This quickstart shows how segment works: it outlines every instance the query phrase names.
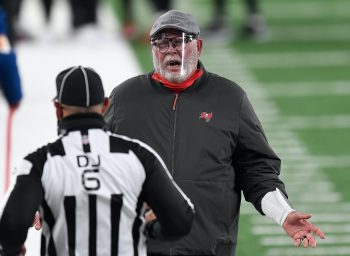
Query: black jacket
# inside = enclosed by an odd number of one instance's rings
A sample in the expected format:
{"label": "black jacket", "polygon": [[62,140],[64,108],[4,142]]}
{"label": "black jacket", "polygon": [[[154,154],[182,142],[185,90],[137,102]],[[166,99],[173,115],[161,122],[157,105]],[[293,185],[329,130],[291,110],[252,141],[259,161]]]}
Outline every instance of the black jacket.
{"label": "black jacket", "polygon": [[261,213],[261,199],[268,192],[278,188],[285,193],[284,185],[278,177],[280,170],[280,160],[273,151],[267,141],[260,123],[244,91],[236,84],[229,80],[212,73],[205,71],[204,67],[200,64],[204,72],[202,76],[190,87],[177,96],[170,90],[151,79],[151,73],[131,78],[115,88],[111,94],[111,105],[105,116],[108,126],[112,131],[142,140],[149,144],[160,154],[177,183],[190,198],[196,209],[195,220],[189,235],[176,242],[164,242],[153,240],[148,241],[148,251],[152,253],[161,253],[167,255],[234,255],[237,239],[237,231],[242,190],[246,200],[254,204],[255,208]]}

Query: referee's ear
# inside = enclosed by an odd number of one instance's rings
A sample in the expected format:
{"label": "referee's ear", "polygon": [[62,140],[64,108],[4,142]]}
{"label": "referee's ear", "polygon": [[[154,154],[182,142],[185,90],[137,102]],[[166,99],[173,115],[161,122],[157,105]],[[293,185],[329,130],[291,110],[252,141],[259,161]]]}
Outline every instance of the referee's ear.
{"label": "referee's ear", "polygon": [[56,111],[56,115],[59,121],[60,120],[63,118],[63,108],[61,104],[57,101],[56,100],[52,102],[54,102],[54,104]]}
{"label": "referee's ear", "polygon": [[104,114],[109,106],[110,105],[110,101],[108,97],[105,97],[102,108],[102,114]]}

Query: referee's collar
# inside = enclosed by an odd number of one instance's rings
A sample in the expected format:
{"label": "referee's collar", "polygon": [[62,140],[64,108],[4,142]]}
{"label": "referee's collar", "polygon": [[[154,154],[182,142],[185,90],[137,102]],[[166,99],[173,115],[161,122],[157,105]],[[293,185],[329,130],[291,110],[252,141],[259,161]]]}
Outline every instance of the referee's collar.
{"label": "referee's collar", "polygon": [[106,128],[106,124],[104,120],[102,115],[95,113],[78,113],[80,114],[76,114],[70,115],[62,119],[58,126],[59,130],[59,133],[64,134],[65,134],[70,131],[79,130],[84,130],[92,128],[97,128],[104,129]]}

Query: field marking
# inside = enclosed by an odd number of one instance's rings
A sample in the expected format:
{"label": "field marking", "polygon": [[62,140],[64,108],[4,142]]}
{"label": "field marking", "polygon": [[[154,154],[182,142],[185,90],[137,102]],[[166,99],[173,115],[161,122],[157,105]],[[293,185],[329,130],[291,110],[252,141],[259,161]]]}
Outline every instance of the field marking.
{"label": "field marking", "polygon": [[[335,1],[327,2],[323,2],[321,6],[317,1],[309,2],[274,2],[273,3],[265,2],[264,7],[264,11],[269,18],[276,19],[282,19],[299,18],[307,19],[324,18],[331,18],[335,15],[338,17],[344,17],[348,18],[350,15],[350,6],[349,1],[333,2]],[[329,11],[331,7],[332,11]]]}
{"label": "field marking", "polygon": [[[274,2],[272,3],[264,1],[262,5],[263,12],[272,20],[299,19],[305,19],[309,20],[318,19],[326,19],[333,18],[335,14],[339,18],[348,18],[350,15],[350,6],[348,1],[338,1],[337,2],[333,1],[329,2],[323,2],[321,6],[320,3],[313,1],[299,2],[301,1]],[[194,10],[193,13],[200,13],[203,15],[197,15],[198,21],[203,22],[208,20],[208,16],[212,15],[211,10],[199,0],[200,1],[176,1],[175,7],[179,9],[190,10]],[[243,2],[227,2],[227,7],[226,7],[229,18],[241,19],[245,19],[245,6]]]}
{"label": "field marking", "polygon": [[[349,256],[350,254],[350,247],[348,246],[327,247],[322,246],[324,247],[320,248],[314,248],[309,252],[313,254],[312,255],[325,256],[332,255],[330,256],[343,255]],[[268,250],[267,255],[270,256],[303,256],[308,255],[306,251],[300,248],[293,248],[291,249],[272,249]]]}
{"label": "field marking", "polygon": [[[350,203],[348,202],[333,202],[327,203],[327,207],[323,204],[312,202],[309,202],[305,203],[298,203],[296,206],[300,211],[312,213],[349,213],[350,211]],[[243,200],[242,202],[241,213],[246,215],[257,216],[257,213],[254,207],[249,203]],[[270,220],[265,217],[262,217],[268,220]]]}
{"label": "field marking", "polygon": [[301,156],[297,156],[293,155],[295,156],[286,156],[283,158],[285,163],[290,167],[294,167],[295,168],[301,165],[305,165],[309,164],[315,168],[320,167],[327,167],[346,166],[350,166],[350,156],[348,155],[341,155],[335,156],[329,155],[307,156],[299,155]]}
{"label": "field marking", "polygon": [[[276,97],[306,97],[329,96],[346,96],[350,95],[350,80],[344,81],[314,82],[315,81],[309,82],[296,82],[274,83],[267,83],[266,89],[268,92],[269,96]],[[259,90],[255,91],[257,92],[252,91],[251,93],[258,94]]]}
{"label": "field marking", "polygon": [[266,124],[269,128],[274,129],[291,129],[295,130],[306,129],[341,129],[350,128],[350,115],[344,115],[322,116],[290,116],[282,119],[277,123],[272,123]]}
{"label": "field marking", "polygon": [[347,41],[350,39],[349,26],[348,24],[338,23],[340,24],[326,24],[321,26],[319,25],[313,25],[291,26],[276,26],[270,27],[270,36],[269,41],[272,42],[276,41],[281,42],[289,42],[293,40],[296,40],[300,42],[319,41],[319,42],[326,41]]}
{"label": "field marking", "polygon": [[[278,246],[289,246],[293,244],[293,242],[290,237],[270,236],[265,236],[260,239],[261,244],[265,246],[275,247]],[[342,244],[349,245],[350,237],[350,235],[328,235],[326,239],[319,242],[323,245]]]}
{"label": "field marking", "polygon": [[304,211],[314,212],[321,213],[341,213],[339,212],[345,213],[349,213],[350,211],[350,203],[348,202],[332,202],[327,204],[325,208],[325,205],[323,204],[316,203],[310,202],[312,203],[302,203],[298,204],[298,207]]}
{"label": "field marking", "polygon": [[[341,196],[340,194],[336,192],[332,192],[324,193],[321,191],[316,191],[311,187],[309,187],[307,183],[306,183],[304,187],[307,188],[311,188],[310,190],[306,191],[307,190],[297,193],[298,194],[293,194],[289,193],[290,197],[289,197],[293,203],[294,205],[298,205],[300,203],[307,203],[311,202],[325,204],[325,203],[340,202],[341,200]],[[322,196],[319,195],[322,194]],[[298,209],[298,207],[295,208]]]}
{"label": "field marking", "polygon": [[[313,219],[313,223],[348,223],[350,218],[350,213],[320,213],[316,214],[313,214],[312,221]],[[253,216],[252,219],[252,223],[255,224],[261,225],[262,224],[275,224],[269,219],[265,218],[261,216]],[[349,238],[348,243],[350,240]]]}
{"label": "field marking", "polygon": [[[301,197],[304,193],[310,193],[308,192],[303,192],[305,191],[305,187],[312,187],[313,194],[317,194],[318,198],[320,194],[336,193],[335,191],[334,193],[335,186],[330,182],[326,183],[320,180],[316,180],[311,184],[309,184],[309,182],[301,184],[296,184],[298,179],[300,180],[300,177],[294,179],[290,177],[288,177],[289,182],[293,184],[291,185],[287,185],[288,191],[288,192],[293,194],[297,194]],[[284,178],[288,178],[285,175]],[[291,198],[292,200],[293,202],[293,198]]]}
{"label": "field marking", "polygon": [[[258,235],[271,235],[284,234],[285,231],[279,226],[273,223],[272,225],[253,225],[252,230],[253,234]],[[334,234],[345,234],[350,235],[350,224],[343,224],[334,223],[330,224],[322,224],[318,226],[322,229],[323,233]]]}
{"label": "field marking", "polygon": [[243,59],[247,63],[250,68],[260,69],[271,68],[277,68],[310,67],[335,67],[350,66],[350,51],[321,51],[311,52],[305,51],[307,52],[290,52],[268,53],[254,53],[242,54]]}

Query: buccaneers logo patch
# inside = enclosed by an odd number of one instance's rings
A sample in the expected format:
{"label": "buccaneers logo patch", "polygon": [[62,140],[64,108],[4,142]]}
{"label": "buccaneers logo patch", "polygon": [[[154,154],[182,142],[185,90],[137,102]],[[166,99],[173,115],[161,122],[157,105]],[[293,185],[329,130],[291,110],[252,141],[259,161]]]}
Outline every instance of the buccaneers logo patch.
{"label": "buccaneers logo patch", "polygon": [[206,121],[207,122],[208,122],[212,119],[213,115],[213,113],[202,112],[199,117],[199,119],[202,119]]}

